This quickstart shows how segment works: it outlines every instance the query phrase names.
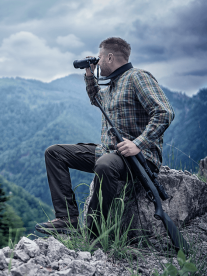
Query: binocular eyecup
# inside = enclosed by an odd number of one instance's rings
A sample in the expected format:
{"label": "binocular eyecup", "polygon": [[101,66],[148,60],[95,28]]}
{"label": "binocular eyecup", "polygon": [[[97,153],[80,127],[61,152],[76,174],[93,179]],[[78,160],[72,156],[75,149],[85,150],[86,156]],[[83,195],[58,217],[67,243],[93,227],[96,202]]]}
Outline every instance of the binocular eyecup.
{"label": "binocular eyecup", "polygon": [[73,63],[74,68],[78,69],[78,68],[82,69],[91,67],[90,66],[90,64],[92,64],[96,65],[98,63],[99,59],[100,58],[90,57],[92,58],[87,58],[83,60],[75,60]]}

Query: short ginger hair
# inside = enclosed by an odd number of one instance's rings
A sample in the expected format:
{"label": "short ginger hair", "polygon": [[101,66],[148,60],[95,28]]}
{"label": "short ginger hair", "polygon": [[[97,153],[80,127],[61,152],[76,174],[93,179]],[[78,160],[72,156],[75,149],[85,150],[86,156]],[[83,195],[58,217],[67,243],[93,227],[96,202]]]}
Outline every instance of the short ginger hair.
{"label": "short ginger hair", "polygon": [[111,37],[104,40],[100,43],[99,48],[103,48],[112,51],[112,53],[116,54],[116,53],[123,57],[124,59],[124,60],[128,61],[131,51],[131,46],[124,40],[118,37]]}

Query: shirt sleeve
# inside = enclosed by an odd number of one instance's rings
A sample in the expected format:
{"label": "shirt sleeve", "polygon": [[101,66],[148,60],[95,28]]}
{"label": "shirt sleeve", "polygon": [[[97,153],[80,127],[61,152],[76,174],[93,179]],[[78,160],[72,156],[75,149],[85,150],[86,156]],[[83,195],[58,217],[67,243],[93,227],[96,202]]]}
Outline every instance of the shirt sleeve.
{"label": "shirt sleeve", "polygon": [[169,126],[173,120],[175,116],[174,110],[173,109],[162,89],[161,89],[156,80],[149,72],[143,71],[133,75],[133,83],[136,94],[139,101],[150,117],[150,119],[143,133],[134,140],[133,141],[139,149],[143,150],[150,147],[154,141],[162,136],[164,132]]}
{"label": "shirt sleeve", "polygon": [[97,98],[102,105],[102,103],[101,90],[97,82],[97,81],[94,76],[86,77],[88,76],[84,75],[84,79],[86,84],[86,90],[92,105],[98,106],[94,101],[94,96],[96,95]]}

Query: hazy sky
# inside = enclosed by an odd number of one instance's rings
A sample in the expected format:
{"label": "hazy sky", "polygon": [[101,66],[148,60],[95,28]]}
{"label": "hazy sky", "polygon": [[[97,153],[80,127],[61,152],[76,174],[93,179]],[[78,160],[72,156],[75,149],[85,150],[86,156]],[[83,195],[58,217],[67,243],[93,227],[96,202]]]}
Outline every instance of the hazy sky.
{"label": "hazy sky", "polygon": [[132,52],[130,60],[134,67],[147,70],[153,74],[160,84],[176,91],[182,91],[189,95],[196,94],[200,88],[207,86],[207,0],[201,0],[114,0],[73,0],[0,0],[0,77],[18,77],[37,79],[44,81],[48,81],[74,73],[84,73],[73,68],[73,61],[84,57],[89,54],[97,56],[99,43],[107,37],[116,36],[124,39],[131,44]]}

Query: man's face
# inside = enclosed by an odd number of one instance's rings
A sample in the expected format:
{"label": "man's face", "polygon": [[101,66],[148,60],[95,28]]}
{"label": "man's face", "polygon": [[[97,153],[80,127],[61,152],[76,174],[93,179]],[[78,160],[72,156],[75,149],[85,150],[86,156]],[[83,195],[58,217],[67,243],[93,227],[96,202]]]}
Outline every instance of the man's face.
{"label": "man's face", "polygon": [[98,64],[100,67],[101,71],[100,75],[103,76],[109,76],[113,71],[111,70],[110,63],[108,63],[108,52],[102,48],[101,48],[99,52],[99,56],[100,60],[99,60]]}

